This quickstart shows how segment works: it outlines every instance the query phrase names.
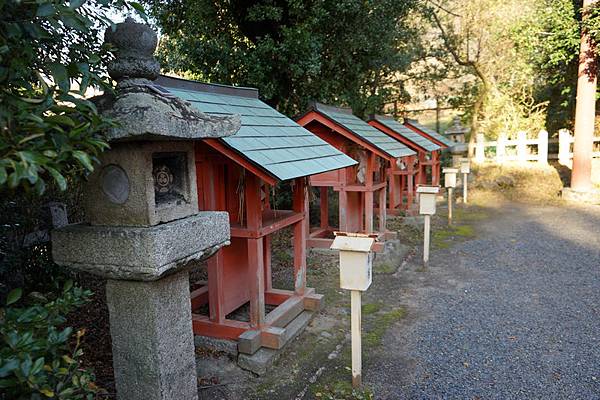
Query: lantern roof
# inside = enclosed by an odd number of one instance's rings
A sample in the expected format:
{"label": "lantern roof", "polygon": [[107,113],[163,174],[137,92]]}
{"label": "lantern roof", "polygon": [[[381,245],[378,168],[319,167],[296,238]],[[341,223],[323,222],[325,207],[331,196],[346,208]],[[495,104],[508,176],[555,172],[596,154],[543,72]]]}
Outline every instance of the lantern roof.
{"label": "lantern roof", "polygon": [[423,136],[415,132],[402,124],[395,119],[390,117],[378,115],[374,115],[369,119],[375,121],[383,125],[389,129],[395,132],[409,141],[422,148],[429,152],[433,151],[440,150],[440,146]]}
{"label": "lantern roof", "polygon": [[316,174],[355,165],[357,162],[271,107],[259,99],[257,89],[204,83],[174,77],[160,76],[156,82],[157,89],[188,102],[196,109],[208,115],[221,117],[239,114],[241,118],[241,127],[235,135],[220,139],[220,141],[253,164],[259,167],[278,180],[287,180]]}
{"label": "lantern roof", "polygon": [[157,43],[157,35],[149,25],[135,22],[132,18],[128,18],[123,22],[115,25],[115,29],[107,29],[105,33],[105,41],[113,46],[114,59],[108,64],[108,73],[117,83],[115,90],[92,99],[101,114],[112,119],[117,124],[106,131],[108,141],[121,140],[175,140],[180,139],[189,140],[221,137],[234,134],[240,127],[239,115],[215,116],[207,115],[190,106],[187,102],[157,90],[152,81],[159,76],[160,66],[154,55]]}

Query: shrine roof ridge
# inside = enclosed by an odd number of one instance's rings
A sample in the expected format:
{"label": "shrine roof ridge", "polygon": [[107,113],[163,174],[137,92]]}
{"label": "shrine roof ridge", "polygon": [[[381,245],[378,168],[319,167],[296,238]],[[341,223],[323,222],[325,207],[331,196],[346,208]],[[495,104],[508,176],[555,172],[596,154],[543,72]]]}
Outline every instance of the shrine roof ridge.
{"label": "shrine roof ridge", "polygon": [[441,149],[442,147],[423,136],[419,134],[402,124],[392,117],[383,115],[374,114],[369,117],[369,121],[375,121],[381,124],[418,146],[428,151],[436,151]]}
{"label": "shrine roof ridge", "polygon": [[161,82],[156,84],[159,86],[163,84],[172,88],[184,89],[186,90],[199,91],[216,94],[227,95],[257,99],[258,99],[259,92],[257,88],[238,86],[211,83],[207,83],[194,80],[190,80],[174,76],[160,75],[159,78],[156,82],[160,81]]}
{"label": "shrine roof ridge", "polygon": [[314,111],[320,114],[341,126],[352,134],[376,147],[378,149],[391,157],[396,158],[415,155],[415,152],[397,140],[380,131],[363,120],[353,114],[350,109],[321,104],[317,102],[312,102],[308,112]]}
{"label": "shrine roof ridge", "polygon": [[234,151],[237,155],[249,161],[277,180],[287,180],[342,168],[356,164],[357,162],[259,99],[257,90],[250,88],[240,88],[189,81],[179,78],[166,77],[161,75],[155,82],[158,88],[187,102],[200,111],[212,116],[225,116],[237,114],[241,116],[241,128],[236,134],[219,140]]}
{"label": "shrine roof ridge", "polygon": [[418,120],[414,119],[404,118],[404,125],[409,125],[424,133],[438,141],[447,147],[452,147],[455,143],[451,141],[447,138],[442,135],[431,129],[426,127],[418,122]]}

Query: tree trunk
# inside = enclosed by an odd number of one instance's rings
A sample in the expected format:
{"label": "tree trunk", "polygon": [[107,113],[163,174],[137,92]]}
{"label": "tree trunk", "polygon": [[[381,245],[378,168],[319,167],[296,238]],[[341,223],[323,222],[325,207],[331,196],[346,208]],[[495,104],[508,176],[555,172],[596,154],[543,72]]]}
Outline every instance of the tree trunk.
{"label": "tree trunk", "polygon": [[[579,63],[576,106],[573,161],[573,165],[571,181],[571,188],[580,191],[586,191],[592,189],[591,172],[593,152],[593,143],[595,116],[596,93],[597,83],[597,67],[595,51],[595,44],[586,32],[582,30]],[[595,0],[584,0],[584,10],[597,1]]]}

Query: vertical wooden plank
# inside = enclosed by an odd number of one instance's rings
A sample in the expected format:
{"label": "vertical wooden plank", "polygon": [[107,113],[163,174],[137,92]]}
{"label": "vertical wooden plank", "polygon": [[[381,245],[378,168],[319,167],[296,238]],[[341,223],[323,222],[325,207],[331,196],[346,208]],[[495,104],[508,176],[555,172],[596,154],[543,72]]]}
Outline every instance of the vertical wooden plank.
{"label": "vertical wooden plank", "polygon": [[506,150],[506,137],[504,133],[501,133],[498,138],[497,140],[496,155],[496,161],[498,164],[502,164],[505,160]]}
{"label": "vertical wooden plank", "polygon": [[518,131],[517,151],[517,155],[519,163],[520,162],[525,162],[527,157],[527,147],[526,143],[527,137],[526,132],[522,131],[520,131],[519,133]]}
{"label": "vertical wooden plank", "polygon": [[485,146],[484,139],[485,141],[484,134],[482,133],[477,133],[476,138],[476,143],[475,162],[478,163],[483,163],[485,160],[485,156],[484,152]]}
{"label": "vertical wooden plank", "polygon": [[250,308],[249,312],[250,316],[250,323],[252,327],[259,327],[263,325],[265,320],[264,279],[263,252],[263,242],[262,237],[258,239],[248,239],[248,245],[249,270],[250,301]]}
{"label": "vertical wooden plank", "polygon": [[348,195],[345,189],[341,187],[338,193],[339,199],[338,204],[339,202],[339,224],[338,229],[343,232],[346,232],[348,228],[347,221],[347,217],[346,212],[347,214],[348,200]]}
{"label": "vertical wooden plank", "polygon": [[387,174],[388,176],[387,185],[389,188],[389,205],[388,205],[391,210],[395,209],[398,204],[396,197],[397,197],[396,176],[394,173],[398,167],[393,162]]}
{"label": "vertical wooden plank", "polygon": [[265,290],[268,291],[272,289],[272,270],[271,266],[272,260],[271,239],[271,235],[263,236],[263,254],[264,276],[264,280]]}
{"label": "vertical wooden plank", "polygon": [[[320,187],[320,227],[326,230],[329,226],[329,212],[328,191],[328,187]],[[309,217],[307,214],[306,218],[308,219]]]}
{"label": "vertical wooden plank", "polygon": [[427,265],[429,259],[430,241],[430,222],[431,216],[426,214],[425,216],[424,214],[424,240],[423,259],[424,265]]}
{"label": "vertical wooden plank", "polygon": [[386,195],[386,187],[383,187],[379,192],[379,205],[380,203],[379,212],[379,232],[384,233],[386,232],[386,222],[387,216],[386,211],[387,213],[387,208],[385,207]]}
{"label": "vertical wooden plank", "polygon": [[[427,161],[426,158],[426,153],[422,152],[419,152],[417,157],[418,159],[418,164],[417,168],[418,172],[418,175],[416,183],[419,184],[426,184],[428,179],[427,174],[426,165],[425,165]],[[414,156],[410,156],[410,160],[414,162]],[[411,170],[411,171],[414,170],[414,165],[413,163]]]}
{"label": "vertical wooden plank", "polygon": [[[216,254],[207,261],[207,273],[208,277],[209,316],[210,320],[216,323],[220,323],[225,319],[224,302],[225,289],[223,279],[223,249],[220,249]],[[202,181],[202,193],[199,193],[199,198],[202,196],[203,210],[219,210],[222,204],[218,204],[218,200],[223,198],[222,193],[226,189],[221,185],[216,185],[215,180],[222,183],[223,166],[219,165],[211,161],[210,156],[204,153],[202,159],[202,164],[200,169],[196,168],[197,174],[201,175],[199,179]]]}
{"label": "vertical wooden plank", "polygon": [[538,137],[538,162],[542,163],[543,164],[547,164],[548,162],[548,132],[545,130],[540,130]]}
{"label": "vertical wooden plank", "polygon": [[[301,220],[293,226],[294,234],[293,240],[294,254],[294,290],[297,295],[304,295],[306,288],[306,242],[308,234],[304,220]],[[293,197],[293,211],[297,213],[303,213],[306,219],[306,214],[307,194],[305,180],[304,178],[298,178],[294,180]]]}
{"label": "vertical wooden plank", "polygon": [[364,211],[365,215],[364,220],[364,225],[365,223],[364,230],[368,233],[373,233],[373,225],[374,203],[374,193],[372,190],[364,191]]}
{"label": "vertical wooden plank", "polygon": [[209,316],[210,320],[216,323],[220,323],[225,319],[224,304],[224,292],[223,277],[222,273],[223,269],[223,251],[219,250],[216,254],[211,257],[207,262],[208,284],[209,290],[208,294],[209,300]]}
{"label": "vertical wooden plank", "polygon": [[356,290],[351,290],[351,341],[352,363],[352,384],[354,388],[361,386],[362,380],[362,358],[361,351],[362,353],[361,332],[361,292]]}
{"label": "vertical wooden plank", "polygon": [[[259,327],[264,324],[265,314],[265,305],[264,296],[265,286],[264,279],[265,275],[264,266],[264,261],[263,238],[256,239],[248,239],[247,245],[248,251],[249,278],[250,296],[250,323],[252,327]],[[248,171],[246,171],[245,182],[245,197],[247,228],[256,231],[260,229],[262,225],[262,209],[261,204],[260,181],[256,176]]]}
{"label": "vertical wooden plank", "polygon": [[568,130],[562,128],[559,132],[559,151],[558,158],[561,165],[570,167],[572,155],[570,149],[572,141],[572,138]]}
{"label": "vertical wooden plank", "polygon": [[[414,197],[415,182],[414,181],[415,177],[414,170],[414,166],[415,156],[410,156],[408,163],[409,167],[407,169],[408,173],[406,176],[406,184],[407,194],[406,209],[410,209],[413,203]],[[424,171],[422,171],[421,175],[424,175]],[[419,166],[420,169],[420,163]]]}
{"label": "vertical wooden plank", "polygon": [[448,222],[450,226],[452,224],[453,216],[453,189],[454,188],[450,187],[448,189]]}
{"label": "vertical wooden plank", "polygon": [[432,185],[439,185],[440,177],[440,169],[439,152],[436,151],[431,153],[432,161],[431,169],[432,179],[431,178]]}

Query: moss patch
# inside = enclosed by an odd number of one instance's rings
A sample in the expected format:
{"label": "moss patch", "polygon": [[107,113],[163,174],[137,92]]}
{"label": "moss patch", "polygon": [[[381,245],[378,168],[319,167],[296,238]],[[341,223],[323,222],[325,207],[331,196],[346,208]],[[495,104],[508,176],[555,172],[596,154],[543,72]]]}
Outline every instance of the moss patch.
{"label": "moss patch", "polygon": [[470,238],[475,237],[475,233],[473,227],[469,225],[453,225],[445,228],[436,228],[432,233],[432,246],[437,249],[445,249],[450,247],[455,240],[459,239],[466,239]]}
{"label": "moss patch", "polygon": [[363,304],[361,308],[361,312],[364,316],[365,315],[373,314],[377,312],[381,309],[381,304],[379,303],[366,303],[368,304]]}
{"label": "moss patch", "polygon": [[393,265],[389,263],[375,263],[373,267],[373,272],[377,273],[386,274],[391,274],[396,272],[397,268]]}
{"label": "moss patch", "polygon": [[368,328],[363,333],[362,337],[365,348],[381,346],[383,336],[392,324],[400,320],[405,316],[406,312],[404,308],[398,308],[381,314],[376,314],[372,320],[368,321]]}
{"label": "moss patch", "polygon": [[330,400],[350,399],[355,400],[369,400],[374,399],[374,396],[370,389],[366,388],[357,389],[353,389],[351,383],[347,381],[340,381],[316,386],[312,390],[313,394],[317,399]]}

